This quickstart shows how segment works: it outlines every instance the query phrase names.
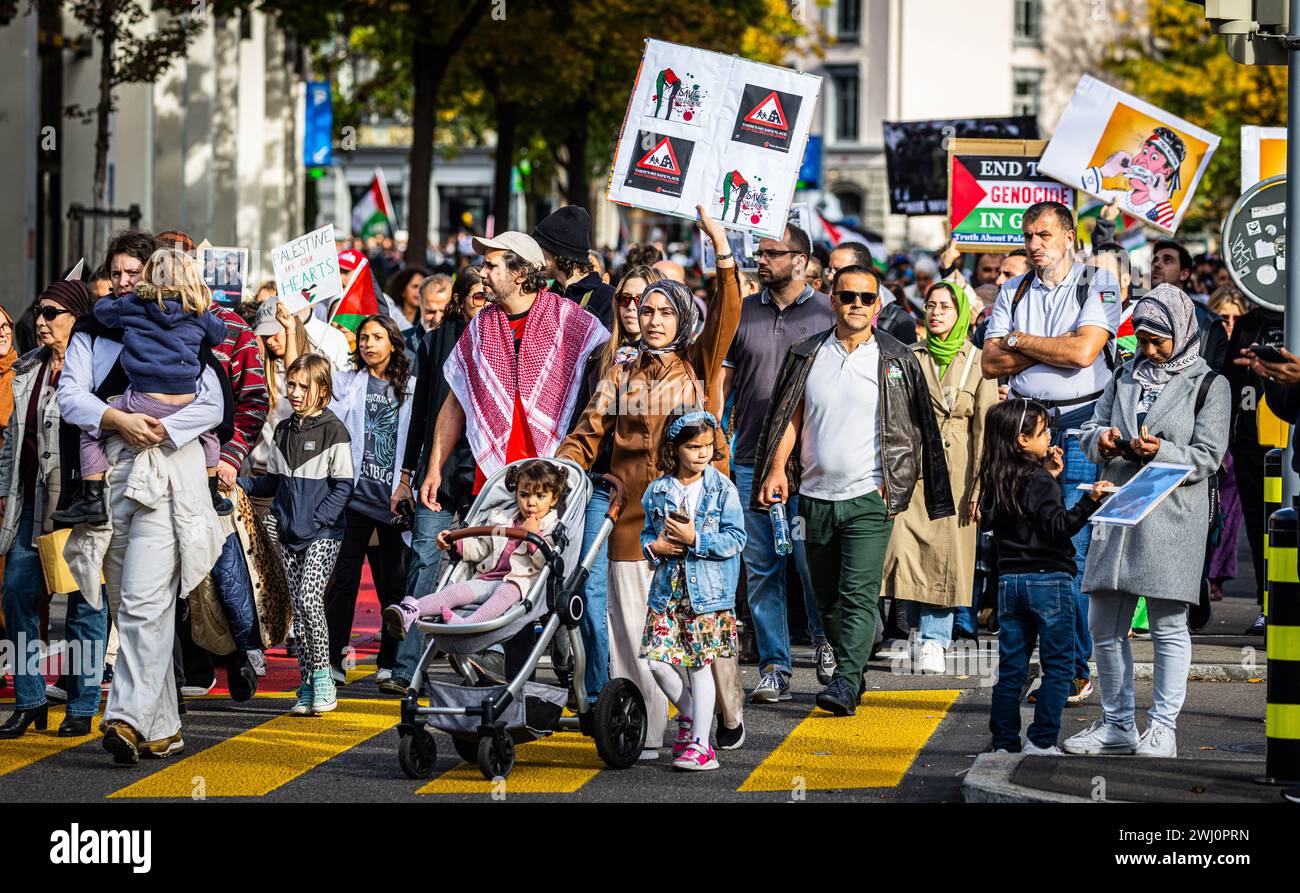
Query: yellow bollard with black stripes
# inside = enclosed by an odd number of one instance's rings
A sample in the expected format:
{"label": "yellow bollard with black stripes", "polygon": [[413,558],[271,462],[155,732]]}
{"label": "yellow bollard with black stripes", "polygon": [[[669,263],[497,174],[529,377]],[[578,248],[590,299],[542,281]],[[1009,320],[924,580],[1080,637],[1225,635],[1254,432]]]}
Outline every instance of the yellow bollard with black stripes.
{"label": "yellow bollard with black stripes", "polygon": [[1266,748],[1265,784],[1300,784],[1300,566],[1297,559],[1300,546],[1300,517],[1293,508],[1276,511],[1269,520],[1269,585],[1271,596],[1271,610],[1268,620],[1266,641],[1268,673],[1266,705]]}
{"label": "yellow bollard with black stripes", "polygon": [[1264,509],[1265,519],[1263,545],[1264,567],[1264,596],[1262,613],[1267,617],[1268,613],[1270,582],[1268,567],[1270,547],[1269,527],[1274,513],[1281,509],[1283,500],[1283,465],[1285,453],[1283,449],[1273,448],[1266,453],[1264,464]]}

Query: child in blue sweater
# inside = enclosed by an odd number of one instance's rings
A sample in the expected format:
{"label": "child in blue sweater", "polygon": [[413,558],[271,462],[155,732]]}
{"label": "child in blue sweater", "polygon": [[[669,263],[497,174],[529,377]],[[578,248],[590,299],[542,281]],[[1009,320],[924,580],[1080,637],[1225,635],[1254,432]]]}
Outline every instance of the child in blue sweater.
{"label": "child in blue sweater", "polygon": [[[122,331],[121,365],[130,382],[130,390],[109,405],[128,413],[142,413],[157,419],[165,418],[194,401],[202,366],[199,356],[201,346],[215,347],[226,341],[227,325],[209,311],[212,299],[197,262],[184,252],[160,248],[146,263],[134,293],[120,297],[106,296],[94,304],[94,316],[101,325]],[[60,524],[105,523],[107,518],[102,485],[109,466],[105,435],[94,436],[83,431],[80,442],[81,486],[78,498],[63,511],[54,513],[53,519]],[[218,494],[215,480],[220,446],[215,432],[201,435],[214,507],[221,515],[233,511],[232,503]]]}

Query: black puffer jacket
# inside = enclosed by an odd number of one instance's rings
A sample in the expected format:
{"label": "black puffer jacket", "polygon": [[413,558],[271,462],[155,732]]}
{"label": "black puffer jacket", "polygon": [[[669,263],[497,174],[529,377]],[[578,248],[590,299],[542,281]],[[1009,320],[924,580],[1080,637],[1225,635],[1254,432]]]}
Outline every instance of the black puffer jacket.
{"label": "black puffer jacket", "polygon": [[[914,353],[894,337],[877,329],[875,333],[880,352],[880,402],[882,463],[885,481],[885,498],[891,518],[907,510],[918,480],[922,482],[928,515],[932,521],[956,514],[943,447],[923,373]],[[823,342],[836,334],[834,327],[790,347],[777,378],[756,451],[755,482],[765,481],[773,461],[776,449],[803,396],[806,381],[816,355]],[[797,493],[801,477],[800,446],[797,438],[786,468],[791,493]],[[757,499],[760,488],[756,483],[750,509],[763,510]]]}

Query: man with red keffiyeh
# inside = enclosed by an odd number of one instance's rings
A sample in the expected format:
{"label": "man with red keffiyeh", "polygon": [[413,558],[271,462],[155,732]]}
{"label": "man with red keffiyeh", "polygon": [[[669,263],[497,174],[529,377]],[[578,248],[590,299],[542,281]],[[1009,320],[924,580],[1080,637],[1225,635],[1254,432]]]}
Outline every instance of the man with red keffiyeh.
{"label": "man with red keffiyeh", "polygon": [[487,476],[517,459],[552,456],[566,433],[587,359],[610,335],[598,319],[572,301],[545,289],[545,258],[539,244],[527,234],[510,231],[491,239],[474,238],[474,250],[484,255],[483,274],[490,305],[474,318],[443,367],[451,391],[439,411],[426,475],[419,492],[422,503],[433,512],[441,510],[437,497],[443,463],[462,433],[466,435],[477,464],[474,494],[480,490]]}

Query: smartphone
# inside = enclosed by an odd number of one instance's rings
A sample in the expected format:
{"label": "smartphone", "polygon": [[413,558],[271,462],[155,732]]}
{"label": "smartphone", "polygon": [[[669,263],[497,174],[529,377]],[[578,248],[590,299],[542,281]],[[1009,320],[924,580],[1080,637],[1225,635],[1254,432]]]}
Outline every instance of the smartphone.
{"label": "smartphone", "polygon": [[1287,359],[1275,345],[1268,345],[1254,344],[1249,348],[1256,357],[1265,362],[1279,364],[1286,363]]}
{"label": "smartphone", "polygon": [[669,517],[681,524],[689,523],[689,518],[685,514],[678,510],[675,510],[669,513]]}

